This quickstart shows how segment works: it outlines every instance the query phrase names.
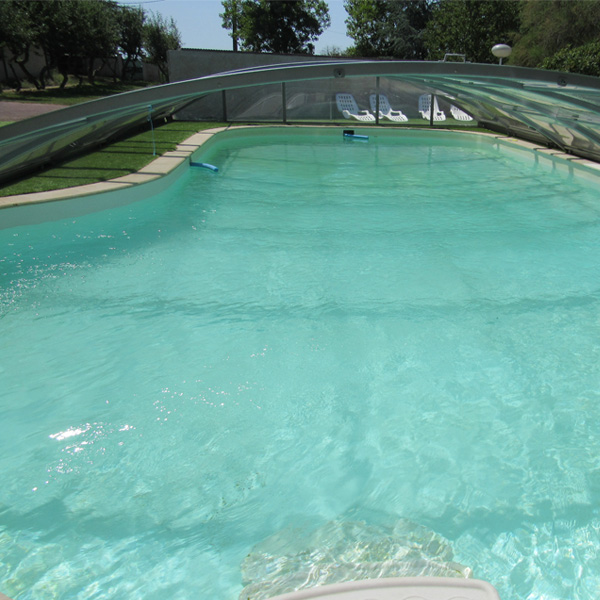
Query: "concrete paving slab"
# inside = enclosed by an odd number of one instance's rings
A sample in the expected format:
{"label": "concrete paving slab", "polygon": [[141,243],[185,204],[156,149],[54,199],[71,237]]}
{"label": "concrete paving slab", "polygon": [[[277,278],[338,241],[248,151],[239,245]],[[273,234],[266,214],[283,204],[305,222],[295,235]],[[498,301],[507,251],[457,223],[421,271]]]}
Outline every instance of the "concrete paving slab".
{"label": "concrete paving slab", "polygon": [[196,134],[195,134],[183,142],[177,146],[200,146],[213,136],[215,134],[209,133],[201,132]]}
{"label": "concrete paving slab", "polygon": [[159,178],[161,176],[158,174],[151,174],[133,173],[128,175],[122,176],[109,181],[116,183],[137,184],[145,183]]}
{"label": "concrete paving slab", "polygon": [[165,175],[181,164],[186,158],[175,156],[176,157],[162,156],[161,157],[153,161],[145,167],[139,170],[138,173],[143,174],[152,174]]}
{"label": "concrete paving slab", "polygon": [[0,197],[0,208],[6,208],[26,204],[31,204],[56,201],[83,196],[118,190],[131,187],[131,184],[121,183],[113,181],[107,181],[87,185],[64,189],[13,196]]}

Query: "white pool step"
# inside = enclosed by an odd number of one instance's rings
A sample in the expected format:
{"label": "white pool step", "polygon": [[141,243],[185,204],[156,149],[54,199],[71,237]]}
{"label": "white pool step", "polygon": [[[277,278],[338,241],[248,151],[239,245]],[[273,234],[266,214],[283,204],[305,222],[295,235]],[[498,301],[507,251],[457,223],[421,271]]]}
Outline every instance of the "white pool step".
{"label": "white pool step", "polygon": [[404,578],[388,578],[356,581],[315,587],[273,597],[271,600],[429,600],[500,600],[498,593],[492,585],[484,581],[473,579],[443,578],[432,577],[408,577]]}

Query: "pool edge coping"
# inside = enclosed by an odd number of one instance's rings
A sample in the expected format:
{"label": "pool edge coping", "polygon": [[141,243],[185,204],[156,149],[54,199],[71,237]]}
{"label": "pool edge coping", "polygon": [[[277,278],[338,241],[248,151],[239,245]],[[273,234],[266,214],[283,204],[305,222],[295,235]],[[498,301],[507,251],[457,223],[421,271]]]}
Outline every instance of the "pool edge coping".
{"label": "pool edge coping", "polygon": [[[137,172],[100,182],[56,190],[0,197],[0,210],[14,207],[49,203],[134,188],[164,177],[172,172],[186,161],[190,161],[193,154],[215,135],[227,131],[252,128],[315,128],[314,125],[298,125],[263,124],[259,125],[241,125],[211,128],[197,132],[177,145],[175,150],[165,152]],[[427,129],[427,131],[460,133],[488,137],[553,158],[557,158],[592,169],[600,174],[600,163],[566,153],[558,149],[554,149],[506,135],[476,131],[463,131],[452,129]],[[406,127],[401,130],[420,131],[424,128],[414,127]],[[331,128],[330,124],[316,127]]]}

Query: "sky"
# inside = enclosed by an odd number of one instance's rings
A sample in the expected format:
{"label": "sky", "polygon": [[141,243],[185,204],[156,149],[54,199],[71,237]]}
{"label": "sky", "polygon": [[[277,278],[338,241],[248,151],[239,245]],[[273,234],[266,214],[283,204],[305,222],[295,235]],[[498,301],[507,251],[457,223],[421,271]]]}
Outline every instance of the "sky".
{"label": "sky", "polygon": [[[221,0],[120,0],[120,4],[125,5],[142,6],[148,12],[159,13],[166,17],[173,17],[181,34],[183,48],[192,48],[227,50],[232,50],[232,41],[227,32],[223,27],[219,14],[223,10]],[[347,15],[343,5],[343,0],[327,0],[331,19],[331,25],[320,37],[315,44],[316,54],[323,53],[325,48],[334,46],[343,50],[353,44],[352,40],[346,36],[346,29],[345,20]]]}

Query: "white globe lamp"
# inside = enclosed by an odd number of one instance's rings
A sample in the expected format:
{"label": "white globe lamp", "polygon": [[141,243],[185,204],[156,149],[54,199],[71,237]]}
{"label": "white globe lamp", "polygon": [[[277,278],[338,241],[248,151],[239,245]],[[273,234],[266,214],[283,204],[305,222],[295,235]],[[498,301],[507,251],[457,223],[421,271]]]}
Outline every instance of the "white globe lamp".
{"label": "white globe lamp", "polygon": [[502,65],[503,58],[509,57],[512,51],[511,47],[505,44],[497,44],[492,47],[492,52],[499,60],[499,64]]}

